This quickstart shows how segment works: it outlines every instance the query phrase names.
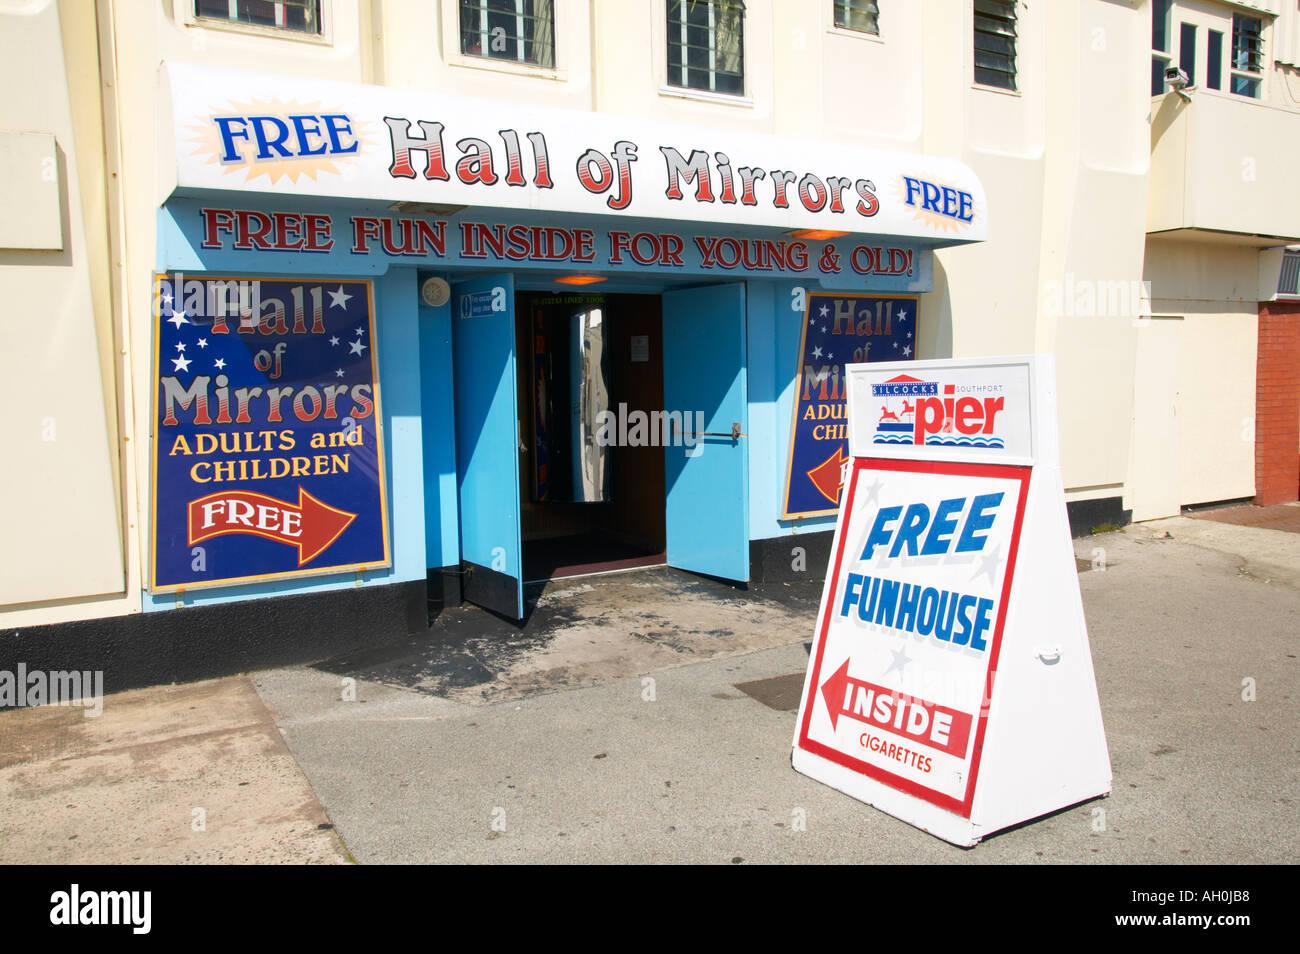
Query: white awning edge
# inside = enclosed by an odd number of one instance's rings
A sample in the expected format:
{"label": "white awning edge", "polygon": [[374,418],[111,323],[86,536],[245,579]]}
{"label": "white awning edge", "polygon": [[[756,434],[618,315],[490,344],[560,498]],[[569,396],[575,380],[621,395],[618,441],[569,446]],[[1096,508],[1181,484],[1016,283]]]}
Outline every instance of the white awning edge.
{"label": "white awning edge", "polygon": [[172,62],[160,67],[160,135],[162,202],[174,192],[217,191],[539,211],[893,236],[930,248],[985,240],[989,213],[983,187],[969,167],[954,159],[884,151],[826,142],[657,122],[642,119],[299,77],[241,72]]}

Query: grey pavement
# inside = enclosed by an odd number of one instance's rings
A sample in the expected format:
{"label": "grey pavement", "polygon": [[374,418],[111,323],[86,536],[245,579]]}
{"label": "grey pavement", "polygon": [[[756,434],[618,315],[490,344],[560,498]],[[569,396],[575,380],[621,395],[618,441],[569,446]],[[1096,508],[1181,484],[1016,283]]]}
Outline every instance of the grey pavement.
{"label": "grey pavement", "polygon": [[0,711],[0,862],[358,862],[1049,863],[1294,863],[1299,860],[1300,700],[1300,534],[1179,517],[1074,542],[1114,775],[1114,794],[999,833],[972,849],[958,849],[793,771],[789,759],[797,699],[820,592],[814,585],[772,586],[748,593],[670,569],[557,581],[535,590],[528,624],[521,629],[468,606],[446,612],[417,640],[310,665],[108,696],[97,719],[71,707]]}
{"label": "grey pavement", "polygon": [[443,615],[432,633],[405,649],[256,674],[254,683],[351,855],[359,862],[987,863],[1294,863],[1300,859],[1296,801],[1300,799],[1300,639],[1300,535],[1178,518],[1075,541],[1082,589],[1114,775],[1114,794],[995,835],[973,849],[958,849],[793,771],[789,759],[795,712],[776,699],[769,706],[736,686],[804,672],[817,594],[799,586],[747,595],[670,570],[554,582],[542,593],[530,625],[521,633],[469,608]]}
{"label": "grey pavement", "polygon": [[346,863],[348,858],[324,811],[246,676],[123,692],[105,698],[102,713],[90,718],[81,707],[48,706],[0,711],[0,864]]}

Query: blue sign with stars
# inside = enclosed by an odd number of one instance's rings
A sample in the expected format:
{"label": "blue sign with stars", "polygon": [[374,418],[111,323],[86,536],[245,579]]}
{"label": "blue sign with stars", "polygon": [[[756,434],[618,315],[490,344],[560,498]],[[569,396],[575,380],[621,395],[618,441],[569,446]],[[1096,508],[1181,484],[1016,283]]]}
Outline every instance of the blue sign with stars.
{"label": "blue sign with stars", "polygon": [[390,566],[380,405],[370,282],[233,278],[173,273],[157,278],[152,501],[152,592],[162,592],[221,584]]}
{"label": "blue sign with stars", "polygon": [[916,322],[919,300],[914,296],[833,294],[809,294],[802,329],[783,515],[785,519],[831,514],[837,511],[843,483],[844,465],[848,462],[844,368],[850,363],[914,359]]}

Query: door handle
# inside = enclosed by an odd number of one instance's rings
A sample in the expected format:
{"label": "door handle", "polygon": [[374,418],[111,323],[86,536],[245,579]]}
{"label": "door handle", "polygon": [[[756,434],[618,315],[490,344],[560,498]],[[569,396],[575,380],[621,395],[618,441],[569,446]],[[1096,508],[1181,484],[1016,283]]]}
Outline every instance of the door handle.
{"label": "door handle", "polygon": [[[730,432],[699,432],[693,437],[714,436],[725,437],[734,440],[748,436],[741,431],[741,426],[739,422],[733,422]],[[673,434],[677,435],[677,426],[674,421],[671,426]],[[692,436],[683,432],[681,436],[685,439]]]}

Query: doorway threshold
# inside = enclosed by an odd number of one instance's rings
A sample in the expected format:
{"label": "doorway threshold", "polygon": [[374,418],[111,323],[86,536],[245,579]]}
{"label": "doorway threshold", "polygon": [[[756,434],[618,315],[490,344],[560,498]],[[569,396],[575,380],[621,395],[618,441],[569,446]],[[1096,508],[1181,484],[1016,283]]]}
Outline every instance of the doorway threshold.
{"label": "doorway threshold", "polygon": [[554,568],[549,576],[525,580],[525,585],[546,583],[554,580],[629,572],[666,566],[666,552],[630,558]]}

